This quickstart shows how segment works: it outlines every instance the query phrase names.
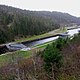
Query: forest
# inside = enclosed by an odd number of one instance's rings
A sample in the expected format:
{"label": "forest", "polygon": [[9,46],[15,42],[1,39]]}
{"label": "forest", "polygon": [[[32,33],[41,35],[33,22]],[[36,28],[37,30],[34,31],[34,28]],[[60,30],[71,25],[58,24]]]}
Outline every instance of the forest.
{"label": "forest", "polygon": [[[21,50],[10,52],[6,52],[5,54],[1,54],[0,57],[0,80],[80,80],[80,31],[77,32],[79,33],[72,35],[74,36],[69,36],[62,38],[64,37],[59,37],[58,39],[41,44],[31,47],[31,49],[25,51],[21,49]],[[80,18],[78,17],[73,16],[67,13],[58,12],[54,11],[53,12],[47,11],[33,11],[11,7],[11,6],[0,5],[0,44],[4,44],[4,43],[16,41],[17,39],[26,38],[37,35],[38,36],[40,35],[56,29],[61,28],[66,29],[63,27],[69,27],[75,25],[80,25]],[[1,50],[0,53],[2,53]]]}
{"label": "forest", "polygon": [[59,28],[61,26],[65,27],[64,26],[66,25],[67,27],[69,24],[69,26],[73,24],[73,23],[79,25],[80,19],[67,13],[56,12],[42,11],[34,11],[24,10],[16,8],[10,6],[0,5],[0,44],[4,43],[9,42],[15,41],[15,39],[18,39],[31,36],[35,35],[39,35],[53,30]]}
{"label": "forest", "polygon": [[8,12],[1,9],[0,10],[0,44],[3,43],[4,43],[8,42],[13,41],[18,38],[25,37],[29,36],[38,35],[42,34],[55,29],[58,28],[59,28],[59,24],[55,23],[51,20],[42,18],[43,17],[39,17],[31,15],[26,15],[22,13],[20,15],[19,11],[18,14],[16,9],[16,12],[13,14],[12,14]]}

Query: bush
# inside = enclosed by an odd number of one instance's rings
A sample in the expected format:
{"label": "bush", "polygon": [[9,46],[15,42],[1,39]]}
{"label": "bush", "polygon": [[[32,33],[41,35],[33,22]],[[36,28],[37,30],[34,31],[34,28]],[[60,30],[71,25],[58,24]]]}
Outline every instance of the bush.
{"label": "bush", "polygon": [[[47,46],[43,52],[43,56],[44,62],[45,62],[44,67],[47,72],[52,75],[52,76],[54,80],[54,76],[55,70],[60,70],[58,69],[62,66],[63,60],[62,55],[60,50],[63,45],[65,42],[62,40],[61,39],[57,40],[58,41],[51,43],[53,44],[47,45]],[[63,42],[63,43],[62,44],[62,42]]]}

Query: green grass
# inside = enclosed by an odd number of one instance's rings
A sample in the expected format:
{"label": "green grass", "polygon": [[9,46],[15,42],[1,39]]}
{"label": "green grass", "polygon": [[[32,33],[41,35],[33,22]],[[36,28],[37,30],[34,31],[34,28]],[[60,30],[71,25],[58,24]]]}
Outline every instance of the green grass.
{"label": "green grass", "polygon": [[25,38],[17,39],[16,38],[15,42],[21,42],[26,41],[33,40],[46,37],[54,35],[65,32],[68,30],[65,28],[61,28],[59,29],[58,29],[51,31],[50,32],[39,35],[30,36]]}
{"label": "green grass", "polygon": [[[17,57],[24,58],[30,58],[28,57],[32,56],[32,54],[33,52],[39,50],[37,49],[41,50],[39,49],[43,49],[49,44],[53,42],[51,41],[43,44],[37,45],[33,47],[32,48],[34,49],[27,51],[19,51],[13,52],[5,53],[5,55],[0,55],[0,67],[5,65],[5,64],[9,63],[14,59],[19,58]],[[40,35],[27,38],[23,38],[19,40],[16,40],[16,42],[26,41],[36,39],[45,37],[57,34],[57,33],[61,33],[67,31],[64,29],[65,30],[60,29],[56,29],[58,30],[55,30],[51,32]]]}
{"label": "green grass", "polygon": [[0,67],[5,65],[6,64],[10,63],[13,59],[22,58],[29,58],[31,56],[32,52],[33,51],[28,50],[30,51],[22,51],[10,52],[4,55],[0,55]]}
{"label": "green grass", "polygon": [[49,36],[51,36],[51,34],[46,33],[41,35],[36,35],[25,38],[20,38],[22,39],[15,40],[15,42],[20,42],[32,40],[41,38]]}
{"label": "green grass", "polygon": [[37,45],[33,47],[32,46],[32,50],[25,51],[21,51],[21,50],[13,52],[5,53],[4,55],[0,55],[0,67],[12,62],[14,60],[18,58],[28,58],[32,56],[32,53],[34,53],[39,50],[42,49],[43,49],[49,44],[53,42],[54,41],[51,41],[46,43],[38,45]]}
{"label": "green grass", "polygon": [[50,41],[43,44],[41,44],[31,47],[34,48],[45,48],[47,45],[52,43],[54,41]]}

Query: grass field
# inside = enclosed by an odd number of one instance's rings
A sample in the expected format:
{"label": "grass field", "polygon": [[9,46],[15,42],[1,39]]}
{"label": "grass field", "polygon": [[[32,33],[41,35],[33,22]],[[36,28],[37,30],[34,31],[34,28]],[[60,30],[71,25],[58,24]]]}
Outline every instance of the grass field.
{"label": "grass field", "polygon": [[10,63],[13,59],[20,58],[29,58],[31,56],[32,52],[33,51],[28,50],[30,51],[20,51],[10,52],[3,55],[0,55],[0,67],[5,65],[6,64]]}
{"label": "grass field", "polygon": [[47,45],[52,43],[54,41],[51,41],[46,43],[38,45],[37,45],[31,48],[33,49],[26,51],[21,51],[21,50],[13,52],[10,52],[0,55],[0,67],[5,65],[6,64],[10,63],[14,60],[18,58],[27,58],[31,57],[33,53],[37,53],[36,52],[41,50],[45,48]]}
{"label": "grass field", "polygon": [[61,28],[59,29],[58,29],[51,31],[50,32],[39,35],[30,36],[25,38],[17,39],[16,38],[15,42],[21,42],[26,41],[33,40],[46,37],[51,36],[62,33],[66,32],[68,30],[65,28]]}
{"label": "grass field", "polygon": [[[18,51],[6,53],[2,55],[0,55],[0,67],[5,65],[6,64],[10,63],[10,62],[14,60],[12,59],[21,58],[28,58],[32,56],[32,53],[36,53],[36,52],[41,50],[45,48],[48,44],[52,43],[53,41],[48,42],[43,44],[37,45],[31,48],[33,49],[26,51],[19,51],[21,50]],[[29,40],[31,40],[44,37],[54,35],[58,33],[61,33],[66,31],[66,29],[64,30],[60,29],[62,30],[58,29],[57,30],[51,31],[51,32],[40,35],[31,37],[32,38],[24,38],[21,40],[22,39],[18,40],[15,41],[19,42]]]}

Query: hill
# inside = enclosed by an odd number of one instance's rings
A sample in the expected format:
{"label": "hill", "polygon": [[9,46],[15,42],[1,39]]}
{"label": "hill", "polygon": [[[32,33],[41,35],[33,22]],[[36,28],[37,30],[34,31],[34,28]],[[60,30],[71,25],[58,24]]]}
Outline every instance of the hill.
{"label": "hill", "polygon": [[61,24],[70,26],[71,25],[74,23],[79,25],[80,23],[80,18],[73,16],[67,13],[58,12],[54,11],[53,12],[49,12],[43,11],[45,12],[40,12],[38,13],[44,17],[52,19],[53,21],[60,24],[61,26]]}
{"label": "hill", "polygon": [[0,39],[0,44],[3,43],[4,43],[8,42],[13,41],[18,38],[31,36],[35,35],[39,35],[52,30],[59,28],[61,26],[65,26],[63,25],[70,26],[74,24],[75,24],[79,25],[80,21],[80,18],[78,18],[67,13],[56,12],[42,11],[34,11],[24,10],[16,8],[10,6],[0,5],[0,36],[1,34]]}
{"label": "hill", "polygon": [[30,16],[39,17],[47,19],[52,20],[57,23],[63,24],[66,25],[64,24],[69,24],[73,23],[80,24],[80,18],[75,16],[73,16],[67,13],[65,13],[54,11],[53,12],[47,11],[33,11],[25,10],[24,8],[24,10],[17,8],[12,7],[10,6],[0,5],[0,12],[2,9],[3,12],[7,12],[8,14],[12,14],[12,15],[16,14],[21,15],[22,14],[23,15]]}

